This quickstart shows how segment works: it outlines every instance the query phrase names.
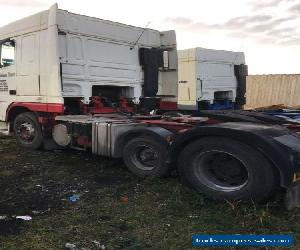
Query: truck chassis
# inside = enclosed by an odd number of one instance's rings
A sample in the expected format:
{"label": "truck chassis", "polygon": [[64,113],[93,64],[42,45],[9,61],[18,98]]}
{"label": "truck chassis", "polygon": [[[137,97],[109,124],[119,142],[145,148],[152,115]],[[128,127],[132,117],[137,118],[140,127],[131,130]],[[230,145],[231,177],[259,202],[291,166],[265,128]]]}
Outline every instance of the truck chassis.
{"label": "truck chassis", "polygon": [[218,200],[238,200],[262,202],[270,199],[279,188],[286,189],[285,204],[288,209],[295,207],[300,201],[298,180],[300,176],[300,136],[296,133],[299,128],[299,124],[288,123],[283,119],[262,114],[257,112],[237,111],[209,111],[194,115],[182,115],[176,112],[166,113],[166,115],[138,115],[119,113],[88,115],[58,115],[53,122],[52,136],[47,135],[47,130],[44,126],[40,126],[38,115],[33,113],[23,113],[15,119],[14,126],[18,140],[24,147],[42,146],[43,142],[36,145],[35,141],[44,141],[52,137],[56,145],[62,148],[70,147],[79,150],[89,151],[95,154],[113,158],[123,158],[125,164],[131,172],[141,177],[159,177],[166,176],[172,169],[177,169],[182,181],[198,191]]}

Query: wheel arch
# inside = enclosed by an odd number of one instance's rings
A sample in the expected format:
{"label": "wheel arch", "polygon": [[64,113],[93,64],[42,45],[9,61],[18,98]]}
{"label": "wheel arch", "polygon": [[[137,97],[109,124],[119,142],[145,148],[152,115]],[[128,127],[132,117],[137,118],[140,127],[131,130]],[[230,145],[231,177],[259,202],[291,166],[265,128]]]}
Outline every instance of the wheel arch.
{"label": "wheel arch", "polygon": [[22,111],[17,114],[24,112],[31,112],[35,113],[38,112],[49,113],[62,114],[64,111],[64,105],[59,103],[38,103],[20,102],[16,102],[11,104],[10,105],[7,109],[6,114],[6,121],[9,121],[13,116],[14,118],[13,114],[19,111]]}
{"label": "wheel arch", "polygon": [[[260,125],[256,125],[258,126],[258,130],[256,131],[247,130],[245,126],[243,130],[239,125],[238,129],[235,127],[232,128],[219,126],[210,126],[198,127],[187,132],[177,137],[172,145],[170,149],[170,157],[177,162],[179,154],[186,146],[195,141],[207,137],[223,137],[232,139],[243,143],[257,150],[274,166],[280,177],[280,184],[282,187],[286,187],[290,185],[293,181],[294,169],[290,160],[290,156],[289,151],[280,146],[275,141],[270,134],[270,130],[267,137],[263,132],[263,126],[260,131],[259,129]],[[274,130],[274,138],[278,131]],[[270,129],[272,133],[272,128],[270,128]]]}

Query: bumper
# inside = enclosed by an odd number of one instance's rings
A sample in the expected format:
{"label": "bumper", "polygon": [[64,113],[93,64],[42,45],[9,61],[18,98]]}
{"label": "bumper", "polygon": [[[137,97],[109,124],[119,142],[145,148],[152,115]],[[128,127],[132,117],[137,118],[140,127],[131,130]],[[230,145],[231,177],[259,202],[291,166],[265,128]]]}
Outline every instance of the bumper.
{"label": "bumper", "polygon": [[300,206],[300,182],[295,182],[291,187],[287,188],[286,194],[284,199],[285,201],[285,206],[287,210],[291,210],[296,207]]}

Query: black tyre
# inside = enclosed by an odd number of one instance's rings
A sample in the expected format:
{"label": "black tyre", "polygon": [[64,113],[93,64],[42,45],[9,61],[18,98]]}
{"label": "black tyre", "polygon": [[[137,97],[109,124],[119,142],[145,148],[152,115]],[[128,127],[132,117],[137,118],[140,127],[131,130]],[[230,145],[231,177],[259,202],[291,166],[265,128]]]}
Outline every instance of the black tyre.
{"label": "black tyre", "polygon": [[230,139],[222,137],[207,137],[198,140],[186,146],[179,156],[178,163],[179,173],[182,179],[198,191],[208,195],[214,199],[221,200],[251,200],[259,202],[267,200],[272,195],[278,184],[277,173],[274,168],[270,163],[260,152],[249,146],[240,142]]}
{"label": "black tyre", "polygon": [[167,158],[167,146],[157,140],[147,136],[141,136],[136,138],[132,139],[124,146],[123,153],[123,157],[125,164],[130,171],[136,175],[141,177],[145,177],[149,176],[154,177],[161,177],[166,175],[169,171],[169,166],[166,162]]}
{"label": "black tyre", "polygon": [[17,140],[20,145],[25,148],[32,149],[40,149],[43,143],[43,137],[41,128],[34,113],[28,112],[27,112],[19,114],[15,119],[14,122],[14,132]]}

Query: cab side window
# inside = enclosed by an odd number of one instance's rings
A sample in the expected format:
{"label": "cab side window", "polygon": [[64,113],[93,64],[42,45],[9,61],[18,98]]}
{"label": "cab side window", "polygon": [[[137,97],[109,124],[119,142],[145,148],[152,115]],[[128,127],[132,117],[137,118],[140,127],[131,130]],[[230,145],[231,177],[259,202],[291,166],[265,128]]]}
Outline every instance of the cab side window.
{"label": "cab side window", "polygon": [[0,67],[7,67],[15,64],[15,43],[13,40],[9,40],[1,43],[1,47],[0,56],[1,54],[0,61]]}

